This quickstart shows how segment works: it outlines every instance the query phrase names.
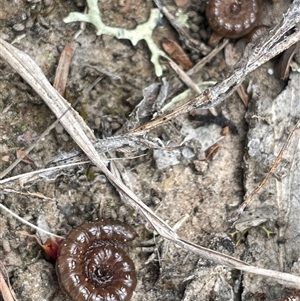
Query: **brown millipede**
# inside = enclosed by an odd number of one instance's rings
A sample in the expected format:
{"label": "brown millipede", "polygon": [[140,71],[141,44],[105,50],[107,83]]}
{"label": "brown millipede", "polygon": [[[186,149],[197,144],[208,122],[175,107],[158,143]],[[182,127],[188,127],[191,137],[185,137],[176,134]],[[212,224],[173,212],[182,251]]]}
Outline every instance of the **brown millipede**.
{"label": "brown millipede", "polygon": [[206,11],[206,15],[209,23],[212,28],[215,32],[221,36],[229,38],[238,38],[243,36],[247,34],[255,27],[259,20],[262,5],[261,0],[209,0],[207,6]]}
{"label": "brown millipede", "polygon": [[266,34],[269,30],[270,27],[268,26],[262,25],[258,25],[260,26],[256,26],[250,33],[245,36],[246,42],[248,43],[256,41],[261,37]]}
{"label": "brown millipede", "polygon": [[72,230],[67,237],[62,243],[58,251],[58,258],[56,264],[56,270],[61,288],[73,301],[129,301],[136,286],[137,281],[135,269],[133,262],[121,247],[125,243],[133,240],[138,236],[135,230],[130,226],[119,221],[113,220],[101,220],[93,222],[87,222]]}

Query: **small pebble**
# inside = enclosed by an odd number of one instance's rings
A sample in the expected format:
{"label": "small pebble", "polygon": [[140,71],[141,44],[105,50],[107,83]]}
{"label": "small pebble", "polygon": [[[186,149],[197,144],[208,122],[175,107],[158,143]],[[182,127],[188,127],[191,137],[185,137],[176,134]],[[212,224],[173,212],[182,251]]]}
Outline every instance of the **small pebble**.
{"label": "small pebble", "polygon": [[200,29],[198,25],[193,23],[193,24],[190,25],[190,28],[191,32],[195,33],[199,31],[199,29]]}
{"label": "small pebble", "polygon": [[20,32],[24,30],[25,28],[25,26],[23,24],[19,23],[13,25],[13,29],[18,32]]}
{"label": "small pebble", "polygon": [[189,159],[193,158],[194,156],[195,158],[195,154],[193,150],[191,150],[193,149],[187,146],[186,146],[182,149],[182,153],[181,151],[183,157]]}
{"label": "small pebble", "polygon": [[4,253],[7,254],[11,252],[11,249],[10,244],[8,240],[3,240],[2,243]]}

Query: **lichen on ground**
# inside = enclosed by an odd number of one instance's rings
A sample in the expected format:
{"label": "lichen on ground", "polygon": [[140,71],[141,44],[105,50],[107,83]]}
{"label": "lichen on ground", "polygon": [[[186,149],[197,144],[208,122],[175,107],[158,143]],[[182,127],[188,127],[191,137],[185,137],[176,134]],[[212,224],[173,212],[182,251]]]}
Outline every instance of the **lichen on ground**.
{"label": "lichen on ground", "polygon": [[148,46],[151,53],[151,61],[155,68],[155,72],[157,76],[162,76],[162,67],[159,61],[159,56],[163,56],[166,57],[165,53],[156,45],[152,37],[153,30],[157,25],[162,16],[161,12],[157,9],[151,9],[149,18],[147,22],[139,25],[134,29],[130,30],[122,28],[108,26],[103,23],[101,17],[101,13],[98,6],[98,0],[87,0],[88,9],[88,13],[84,14],[76,12],[71,12],[63,21],[67,23],[79,21],[80,22],[85,22],[92,23],[97,29],[97,35],[101,35],[104,34],[108,35],[113,36],[119,39],[129,39],[134,46],[141,40],[145,40]]}

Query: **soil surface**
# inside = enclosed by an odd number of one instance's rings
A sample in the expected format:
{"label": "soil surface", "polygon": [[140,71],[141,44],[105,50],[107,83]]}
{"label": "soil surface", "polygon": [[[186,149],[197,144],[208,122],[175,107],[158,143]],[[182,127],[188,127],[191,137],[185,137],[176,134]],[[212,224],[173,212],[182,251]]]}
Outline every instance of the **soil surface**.
{"label": "soil surface", "polygon": [[[300,273],[299,255],[300,251],[300,228],[295,225],[300,216],[299,195],[300,185],[299,133],[289,147],[287,181],[279,177],[270,177],[270,184],[257,194],[247,210],[262,218],[260,225],[273,232],[269,238],[263,230],[252,223],[238,224],[239,229],[250,230],[236,244],[233,225],[227,221],[230,215],[263,178],[269,168],[261,163],[261,154],[276,156],[300,113],[299,106],[277,119],[277,113],[291,104],[281,105],[277,98],[282,92],[293,88],[292,80],[299,83],[299,77],[295,72],[290,81],[275,78],[273,60],[253,72],[242,85],[249,90],[250,102],[247,108],[236,93],[214,109],[233,125],[227,135],[223,135],[224,126],[217,121],[195,120],[186,114],[179,117],[172,123],[150,132],[148,137],[161,139],[165,145],[181,145],[171,152],[147,150],[136,152],[117,152],[109,154],[124,165],[132,189],[143,202],[172,227],[184,239],[243,260],[253,265],[286,272]],[[136,266],[138,283],[131,300],[170,300],[175,301],[210,300],[263,300],[278,301],[298,293],[265,278],[247,274],[218,265],[177,247],[156,235],[150,225],[127,204],[123,202],[115,189],[101,172],[89,163],[67,168],[27,183],[14,182],[10,189],[0,192],[1,203],[28,222],[36,225],[44,221],[52,233],[64,236],[73,228],[84,222],[103,218],[120,220],[133,226],[140,235],[127,249]],[[52,84],[62,50],[67,43],[71,43],[73,51],[67,85],[67,98],[99,139],[118,132],[134,108],[143,98],[143,89],[161,80],[156,77],[147,44],[142,40],[135,46],[129,41],[106,35],[97,36],[94,25],[88,24],[81,34],[74,38],[80,27],[80,22],[66,24],[62,21],[71,11],[83,12],[86,4],[83,0],[70,1],[56,0],[0,0],[0,37],[31,56]],[[1,209],[0,220],[0,258],[8,271],[11,287],[18,301],[64,301],[66,297],[59,287],[54,261],[46,257],[37,241],[31,235],[36,231]],[[16,158],[17,151],[26,150],[56,119],[48,107],[24,80],[0,58],[0,171],[5,170]],[[80,150],[62,127],[58,126],[35,146],[27,158],[17,165],[5,178],[44,168],[55,156]],[[151,0],[102,1],[98,1],[104,23],[110,26],[131,29],[147,21],[154,4]],[[205,1],[189,0],[180,11],[188,17],[186,31],[191,37],[207,45],[211,32],[205,17]],[[159,46],[165,36],[178,42],[195,65],[205,55],[180,42],[179,36],[164,17],[152,35]],[[198,81],[222,81],[232,70],[226,64],[222,50],[198,74]],[[261,23],[270,26],[277,24],[291,1],[265,2]],[[234,57],[242,54],[244,41],[230,40],[228,52]],[[160,59],[166,79],[169,83],[177,76],[164,59]],[[173,1],[165,1],[165,5],[174,16],[178,9]],[[258,140],[260,152],[250,156],[248,150]],[[217,143],[219,147],[207,158],[209,147]],[[193,139],[184,139],[193,131],[197,134]],[[288,196],[279,194],[288,189]],[[282,131],[272,131],[277,125]],[[281,120],[290,120],[282,126]],[[295,59],[299,65],[300,54]]]}

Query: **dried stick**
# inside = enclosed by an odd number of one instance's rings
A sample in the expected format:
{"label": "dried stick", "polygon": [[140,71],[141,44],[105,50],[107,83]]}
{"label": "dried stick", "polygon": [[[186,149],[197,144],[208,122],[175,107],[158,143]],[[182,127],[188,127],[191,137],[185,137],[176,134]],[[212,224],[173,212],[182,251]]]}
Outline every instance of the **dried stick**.
{"label": "dried stick", "polygon": [[38,144],[43,138],[49,134],[51,130],[55,128],[55,127],[59,122],[59,120],[57,120],[49,126],[38,138],[32,145],[25,150],[19,158],[18,158],[4,170],[1,172],[0,173],[0,179],[2,179],[4,177],[11,171],[28,155]]}
{"label": "dried stick", "polygon": [[[199,72],[205,65],[207,63],[221,51],[229,42],[229,40],[228,39],[224,39],[223,43],[218,46],[212,50],[209,54],[200,60],[196,65],[186,72],[188,76],[189,75],[191,77]],[[168,98],[172,98],[180,89],[184,87],[184,83],[179,80],[180,79],[174,78],[177,81],[171,85],[169,93]]]}
{"label": "dried stick", "polygon": [[22,218],[12,211],[0,203],[0,208],[4,210],[14,217],[19,220],[23,223],[39,231],[43,232],[48,235],[50,236],[54,236],[60,238],[64,238],[60,236],[52,233],[39,227],[38,227]]}
{"label": "dried stick", "polygon": [[22,174],[20,174],[7,178],[0,180],[0,189],[4,190],[8,188],[3,184],[5,184],[11,182],[18,181],[21,186],[23,186],[23,183],[27,183],[38,179],[40,175],[45,174],[46,177],[47,175],[48,174],[52,174],[57,171],[61,169],[68,168],[75,166],[89,163],[91,161],[87,160],[89,161],[85,161],[67,164],[51,167],[45,169],[41,169]]}
{"label": "dried stick", "polygon": [[8,277],[7,272],[2,262],[0,262],[0,291],[2,294],[4,301],[15,301],[15,300],[12,295],[10,287],[6,282],[3,274],[5,273],[8,280]]}
{"label": "dried stick", "polygon": [[293,136],[295,132],[300,126],[300,120],[298,120],[298,121],[288,136],[279,153],[275,159],[270,169],[264,178],[248,196],[245,201],[241,204],[234,215],[230,220],[230,222],[235,222],[243,211],[244,211],[246,207],[249,203],[254,195],[264,186],[268,179],[275,171],[278,166],[279,165],[284,153],[288,147]]}

